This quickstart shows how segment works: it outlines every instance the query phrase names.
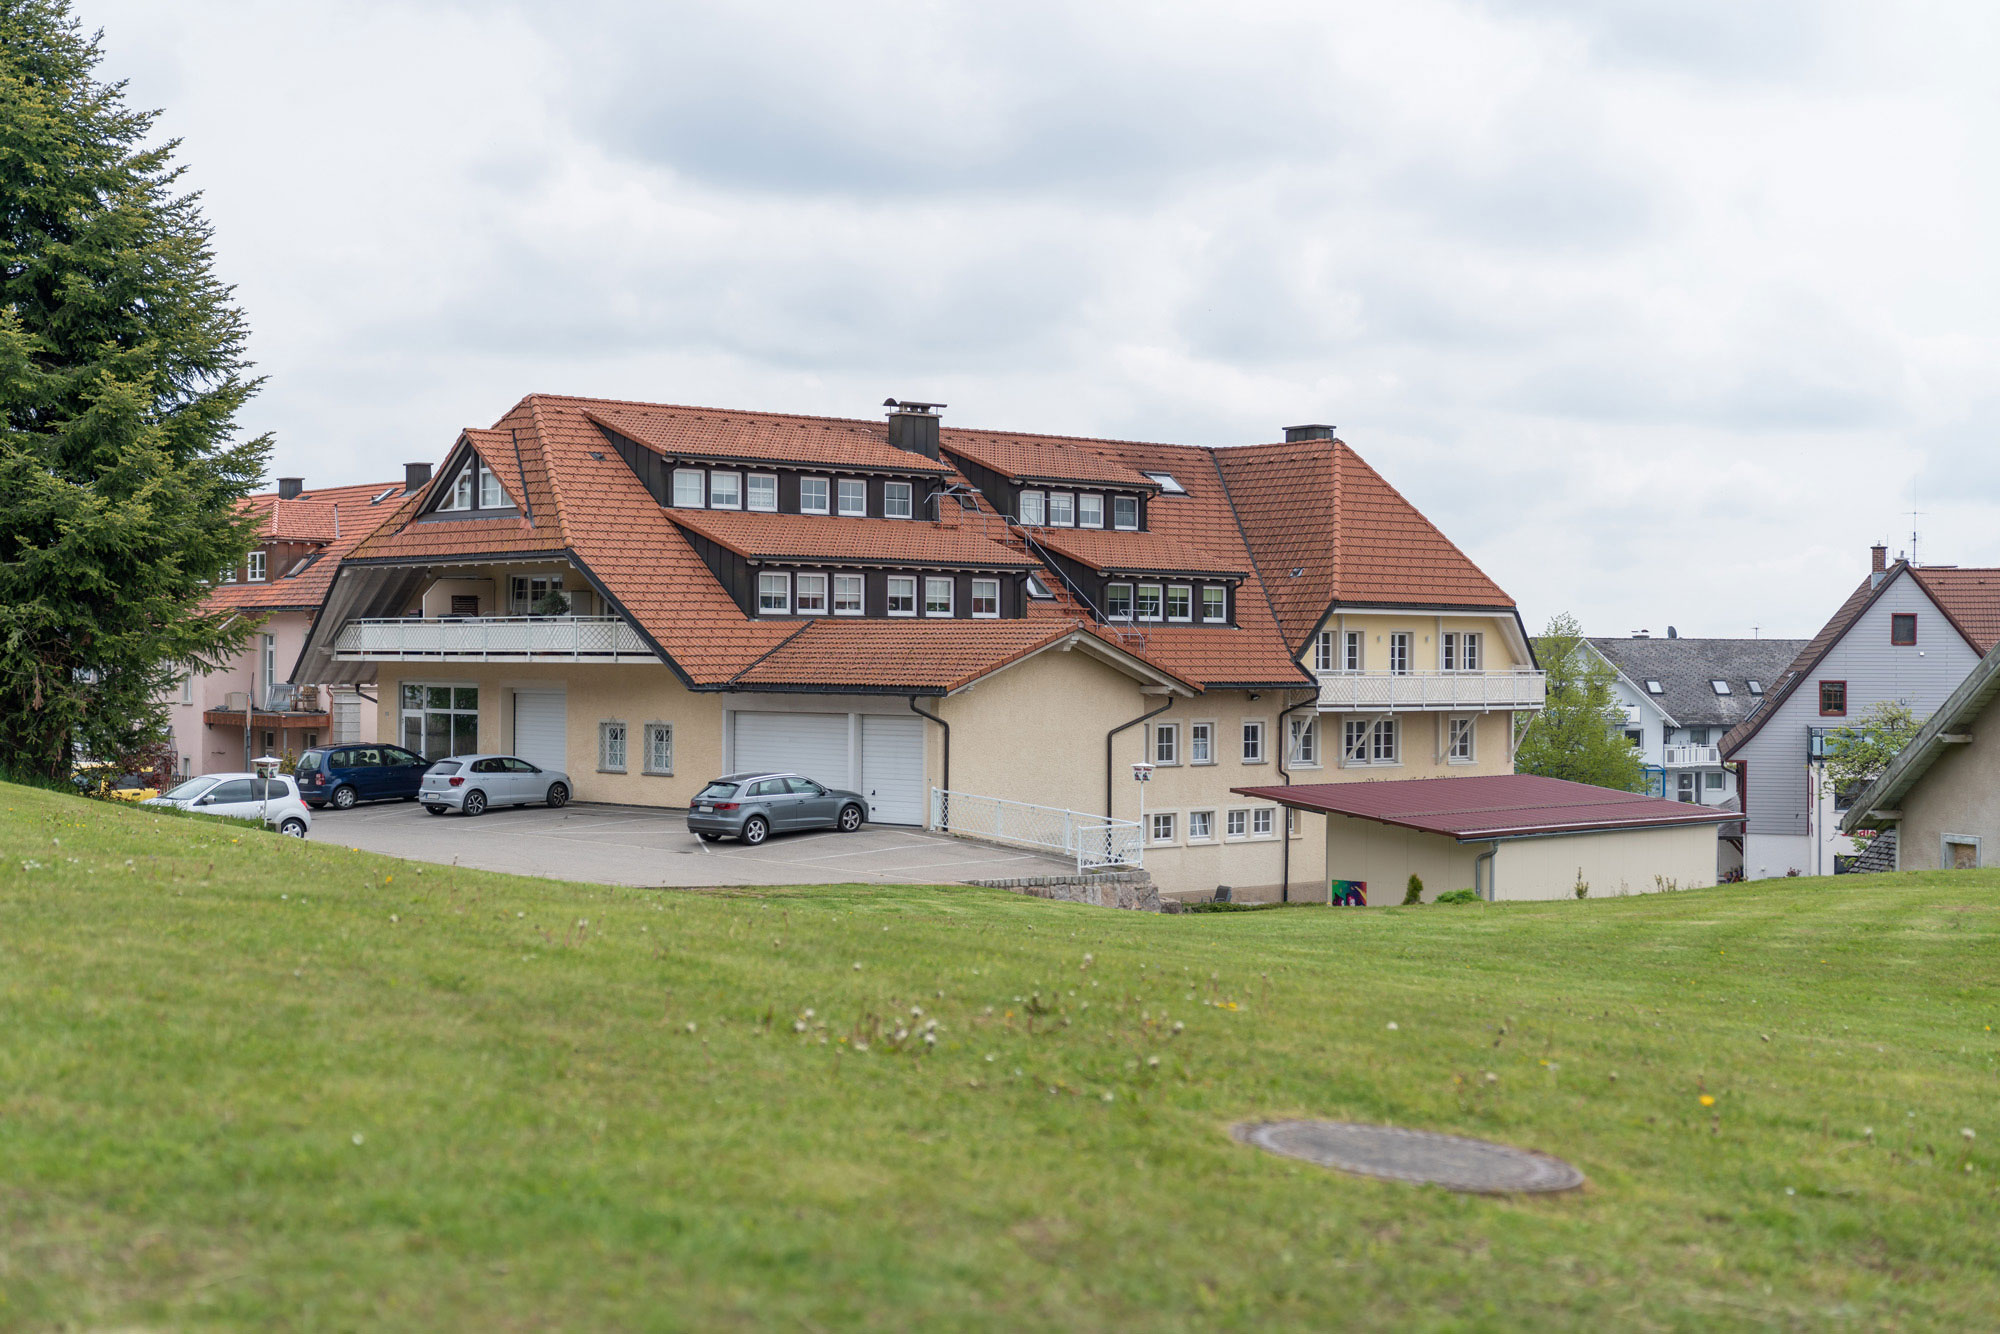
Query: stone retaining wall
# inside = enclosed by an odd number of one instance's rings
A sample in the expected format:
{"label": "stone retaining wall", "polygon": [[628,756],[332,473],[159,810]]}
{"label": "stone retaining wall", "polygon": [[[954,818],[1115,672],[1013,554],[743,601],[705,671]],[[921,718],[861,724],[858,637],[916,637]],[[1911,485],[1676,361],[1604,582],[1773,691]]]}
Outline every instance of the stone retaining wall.
{"label": "stone retaining wall", "polygon": [[1129,872],[975,880],[966,883],[987,887],[1000,888],[1044,899],[1139,911],[1159,912],[1163,909],[1159,892],[1148,872]]}

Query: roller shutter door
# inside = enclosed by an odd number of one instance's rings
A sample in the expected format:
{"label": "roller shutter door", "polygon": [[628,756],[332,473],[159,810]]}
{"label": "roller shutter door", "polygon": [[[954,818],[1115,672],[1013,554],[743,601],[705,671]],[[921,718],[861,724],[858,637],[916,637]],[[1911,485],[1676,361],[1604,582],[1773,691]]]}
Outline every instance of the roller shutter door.
{"label": "roller shutter door", "polygon": [[861,790],[869,800],[873,821],[887,824],[922,825],[925,799],[924,782],[924,724],[921,719],[866,715],[861,718],[862,751]]}
{"label": "roller shutter door", "polygon": [[514,694],[514,754],[541,768],[567,772],[568,767],[566,740],[566,695],[563,691],[519,690]]}
{"label": "roller shutter door", "polygon": [[769,770],[799,773],[831,788],[852,788],[848,741],[849,721],[847,714],[823,714],[736,712],[733,768],[738,772]]}

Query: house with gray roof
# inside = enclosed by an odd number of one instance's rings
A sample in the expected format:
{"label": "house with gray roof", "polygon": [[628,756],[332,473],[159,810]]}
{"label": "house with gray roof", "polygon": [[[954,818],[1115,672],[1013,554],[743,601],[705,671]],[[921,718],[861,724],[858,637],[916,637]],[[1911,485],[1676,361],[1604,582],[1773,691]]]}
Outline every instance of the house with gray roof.
{"label": "house with gray roof", "polygon": [[[1587,647],[1615,673],[1613,692],[1624,711],[1626,736],[1640,749],[1658,795],[1689,804],[1736,809],[1738,795],[1735,775],[1724,765],[1720,745],[1723,735],[1749,717],[1807,642],[1802,640],[1683,638],[1671,629],[1663,639],[1641,632],[1629,637],[1587,639]],[[1739,825],[1720,827],[1718,876],[1741,867],[1742,837]]]}

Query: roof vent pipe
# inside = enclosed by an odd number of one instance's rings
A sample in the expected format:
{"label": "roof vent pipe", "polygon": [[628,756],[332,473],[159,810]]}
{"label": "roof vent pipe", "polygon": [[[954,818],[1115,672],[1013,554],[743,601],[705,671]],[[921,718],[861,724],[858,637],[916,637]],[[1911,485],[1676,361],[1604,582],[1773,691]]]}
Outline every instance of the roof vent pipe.
{"label": "roof vent pipe", "polygon": [[281,500],[288,500],[297,498],[303,490],[303,479],[298,477],[279,477],[278,482],[278,495]]}
{"label": "roof vent pipe", "polygon": [[888,440],[892,446],[935,460],[940,460],[939,437],[939,413],[947,404],[890,399],[884,400],[884,406],[893,410],[888,414]]}
{"label": "roof vent pipe", "polygon": [[431,474],[431,465],[427,462],[405,464],[404,494],[408,494],[418,490],[429,482]]}
{"label": "roof vent pipe", "polygon": [[1678,638],[1676,627],[1669,625],[1667,629],[1667,638],[1671,640]]}
{"label": "roof vent pipe", "polygon": [[1283,428],[1285,442],[1289,443],[1312,440],[1333,440],[1336,427],[1330,424],[1301,424]]}

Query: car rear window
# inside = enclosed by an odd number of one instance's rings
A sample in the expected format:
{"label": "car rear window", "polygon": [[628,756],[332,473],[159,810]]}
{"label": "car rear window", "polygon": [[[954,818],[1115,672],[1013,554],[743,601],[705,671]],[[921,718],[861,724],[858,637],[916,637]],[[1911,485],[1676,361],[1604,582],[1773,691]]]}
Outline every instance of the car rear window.
{"label": "car rear window", "polygon": [[429,773],[439,775],[449,775],[458,773],[461,767],[458,761],[439,761],[430,767]]}
{"label": "car rear window", "polygon": [[318,770],[324,757],[324,752],[317,750],[308,750],[299,758],[298,769],[305,771],[314,771]]}
{"label": "car rear window", "polygon": [[728,798],[737,794],[738,784],[723,782],[710,782],[697,796],[696,800],[718,800]]}

